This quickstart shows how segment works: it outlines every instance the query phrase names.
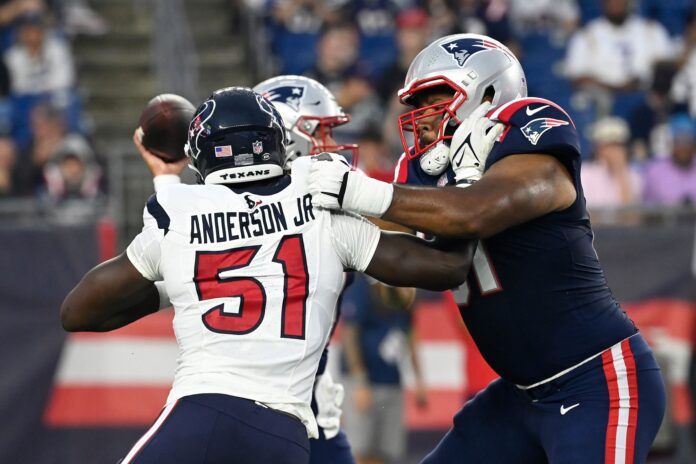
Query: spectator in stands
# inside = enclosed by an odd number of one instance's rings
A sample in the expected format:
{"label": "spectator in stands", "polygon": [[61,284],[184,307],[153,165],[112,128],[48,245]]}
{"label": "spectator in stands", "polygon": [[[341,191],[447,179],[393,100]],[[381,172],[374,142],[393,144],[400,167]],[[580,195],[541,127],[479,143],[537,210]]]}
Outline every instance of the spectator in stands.
{"label": "spectator in stands", "polygon": [[19,188],[23,194],[34,194],[40,186],[44,184],[43,171],[44,167],[66,135],[66,126],[64,116],[60,110],[48,103],[43,103],[33,108],[30,119],[31,131],[33,135],[31,142],[21,157],[19,163]]}
{"label": "spectator in stands", "polygon": [[556,36],[561,35],[565,36],[571,33],[576,29],[579,19],[579,10],[576,0],[509,0],[510,15],[510,22],[517,35],[524,35],[539,32],[548,32]]}
{"label": "spectator in stands", "polygon": [[606,117],[596,122],[591,130],[591,140],[594,146],[594,155],[592,160],[583,163],[581,174],[583,188],[587,204],[590,209],[598,207],[614,207],[634,204],[640,200],[642,189],[641,178],[638,172],[631,168],[628,144],[630,134],[627,123],[622,119],[615,117]]}
{"label": "spectator in stands", "polygon": [[354,73],[358,67],[359,45],[359,34],[355,27],[347,21],[327,26],[323,31],[317,45],[317,59],[313,68],[307,74],[323,84],[335,94],[348,74]]}
{"label": "spectator in stands", "polygon": [[454,3],[454,10],[457,16],[456,23],[457,32],[478,33],[490,36],[509,46],[510,46],[513,39],[508,16],[508,9],[504,2],[493,0],[459,0]]}
{"label": "spectator in stands", "polygon": [[688,115],[680,114],[672,117],[669,123],[669,127],[672,135],[672,144],[671,157],[652,160],[646,168],[644,199],[646,203],[653,204],[674,205],[682,203],[696,204],[696,123]]}
{"label": "spectator in stands", "polygon": [[355,27],[351,23],[343,22],[326,27],[318,44],[318,58],[314,68],[308,74],[326,86],[336,97],[338,103],[352,118],[351,123],[335,128],[334,135],[339,143],[352,142],[357,139],[363,131],[381,121],[381,110],[379,100],[369,78],[367,71],[358,63],[359,49],[359,36]]}
{"label": "spectator in stands", "polygon": [[377,283],[371,286],[364,276],[356,276],[355,282],[349,287],[344,296],[342,306],[342,337],[344,360],[349,375],[346,383],[348,395],[345,404],[345,428],[358,464],[380,464],[386,462],[401,463],[406,446],[406,431],[403,405],[402,368],[411,364],[414,370],[416,399],[419,406],[427,406],[427,397],[417,359],[415,339],[412,334],[412,313],[407,309],[413,301],[412,289],[386,287]]}
{"label": "spectator in stands", "polygon": [[316,58],[315,51],[321,28],[326,24],[330,24],[337,19],[337,11],[322,0],[271,0],[272,14],[270,20],[271,45],[274,53],[279,60],[279,74],[301,74],[311,67]]}
{"label": "spectator in stands", "polygon": [[431,34],[430,41],[434,40],[445,35],[450,34],[456,31],[456,25],[457,17],[453,10],[449,0],[423,0],[421,6],[426,10],[428,15],[430,18]]}
{"label": "spectator in stands", "polygon": [[696,13],[691,17],[683,38],[683,49],[680,57],[678,60],[679,70],[673,81],[671,91],[671,96],[675,102],[686,106],[692,117],[696,117]]}
{"label": "spectator in stands", "polygon": [[674,108],[674,104],[670,97],[670,91],[676,70],[673,62],[662,62],[655,65],[653,75],[649,89],[628,118],[633,147],[632,151],[634,160],[643,160],[647,158],[649,153],[655,151],[649,148],[652,140],[657,138],[655,134],[655,128],[660,127],[667,121]]}
{"label": "spectator in stands", "polygon": [[650,80],[653,65],[658,61],[671,58],[672,54],[669,37],[664,27],[658,23],[650,21],[630,12],[630,0],[602,0],[603,16],[590,22],[575,34],[571,40],[566,59],[566,73],[576,86],[583,88],[591,87],[607,89],[613,91],[631,91],[639,89]]}
{"label": "spectator in stands", "polygon": [[511,45],[512,36],[507,13],[508,9],[506,4],[497,0],[427,0],[422,3],[432,19],[433,38],[437,38],[447,34],[462,33],[475,33],[488,35],[499,40],[509,46]]}
{"label": "spectator in stands", "polygon": [[50,162],[45,165],[43,172],[45,183],[46,193],[51,200],[58,201],[73,199],[94,199],[100,192],[101,171],[94,161],[93,153],[87,141],[80,135],[74,134],[66,137],[56,148]]}
{"label": "spectator in stands", "polygon": [[16,146],[11,138],[7,137],[0,137],[0,198],[14,195],[16,193],[15,176],[15,168],[17,157],[16,150]]}
{"label": "spectator in stands", "polygon": [[355,0],[347,2],[343,10],[344,18],[354,18],[360,35],[360,60],[367,74],[374,78],[380,76],[396,59],[397,53],[395,37],[396,33],[395,19],[401,7],[399,0]]}
{"label": "spectator in stands", "polygon": [[408,68],[415,57],[428,43],[430,31],[428,23],[428,15],[423,9],[413,8],[400,12],[396,20],[398,53],[397,60],[383,74],[378,83],[378,91],[383,101],[388,101],[403,85]]}
{"label": "spectator in stands", "polygon": [[11,27],[15,22],[19,18],[26,15],[33,15],[43,13],[46,9],[43,0],[0,0],[0,50],[4,50],[10,46],[13,32]]}
{"label": "spectator in stands", "polygon": [[383,113],[380,100],[374,88],[368,78],[358,69],[353,69],[340,84],[334,92],[337,102],[351,117],[351,121],[347,124],[339,126],[334,129],[334,136],[339,143],[348,143],[359,138],[361,134],[374,127],[379,127],[383,120]]}
{"label": "spectator in stands", "polygon": [[61,12],[62,20],[66,33],[73,35],[81,34],[88,35],[103,35],[108,31],[108,27],[104,19],[91,8],[86,0],[62,0],[61,5]]}
{"label": "spectator in stands", "polygon": [[74,72],[72,56],[69,48],[65,41],[49,34],[44,23],[45,17],[37,15],[23,16],[18,36],[18,43],[11,47],[5,54],[5,59],[10,76],[11,92],[16,95],[54,94],[61,91],[66,91],[72,88],[74,84]]}
{"label": "spectator in stands", "polygon": [[0,3],[0,27],[4,27],[9,25],[19,17],[24,15],[41,13],[45,8],[44,2],[41,0],[5,0]]}
{"label": "spectator in stands", "polygon": [[684,34],[688,19],[694,12],[694,4],[693,0],[642,0],[639,2],[642,15],[647,18],[660,22],[674,38]]}

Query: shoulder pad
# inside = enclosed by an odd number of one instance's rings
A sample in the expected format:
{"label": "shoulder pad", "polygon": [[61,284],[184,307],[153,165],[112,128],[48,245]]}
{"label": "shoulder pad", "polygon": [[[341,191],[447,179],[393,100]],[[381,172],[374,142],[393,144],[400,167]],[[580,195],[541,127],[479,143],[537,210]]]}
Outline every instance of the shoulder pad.
{"label": "shoulder pad", "polygon": [[580,152],[579,138],[574,124],[571,118],[560,106],[549,100],[538,98],[521,98],[507,103],[489,112],[488,117],[492,120],[502,122],[506,127],[498,141],[494,146],[486,162],[486,169],[496,162],[509,155],[524,153],[547,154],[558,158],[567,165],[571,172],[575,172],[579,164]]}
{"label": "shoulder pad", "polygon": [[147,200],[146,207],[146,211],[156,222],[158,228],[163,230],[165,235],[168,233],[171,222],[170,217],[160,203],[158,199],[158,194],[154,194]]}
{"label": "shoulder pad", "polygon": [[524,136],[532,145],[536,146],[543,134],[552,128],[566,126],[574,131],[575,126],[570,116],[560,106],[549,100],[538,98],[522,98],[507,103],[491,111],[488,116],[492,120],[499,121],[509,126],[519,128]]}
{"label": "shoulder pad", "polygon": [[554,102],[541,98],[520,98],[502,105],[489,111],[487,116],[492,120],[498,121],[506,124],[510,124],[518,127],[522,127],[533,120],[543,118],[554,118],[571,125],[575,127],[574,123],[566,111]]}

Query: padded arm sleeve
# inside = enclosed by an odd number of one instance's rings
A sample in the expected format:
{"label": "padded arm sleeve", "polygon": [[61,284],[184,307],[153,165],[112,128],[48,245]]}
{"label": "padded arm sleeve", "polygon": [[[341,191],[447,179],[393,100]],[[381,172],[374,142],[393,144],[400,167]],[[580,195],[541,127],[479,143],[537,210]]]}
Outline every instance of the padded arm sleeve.
{"label": "padded arm sleeve", "polygon": [[378,227],[361,216],[345,212],[331,212],[331,236],[334,247],[342,263],[346,269],[350,269],[362,272],[369,266],[378,244],[380,237],[380,231]]}

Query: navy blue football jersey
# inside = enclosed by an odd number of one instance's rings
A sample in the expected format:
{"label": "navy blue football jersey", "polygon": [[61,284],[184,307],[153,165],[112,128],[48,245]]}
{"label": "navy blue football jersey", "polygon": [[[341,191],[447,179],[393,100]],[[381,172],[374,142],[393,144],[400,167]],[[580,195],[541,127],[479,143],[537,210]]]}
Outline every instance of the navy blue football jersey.
{"label": "navy blue football jersey", "polygon": [[[531,385],[566,369],[634,334],[637,330],[612,295],[592,243],[593,236],[580,179],[581,156],[577,133],[572,120],[563,109],[550,101],[537,98],[526,98],[512,101],[490,112],[489,117],[505,124],[506,128],[488,156],[486,170],[506,157],[515,154],[546,154],[556,158],[570,171],[577,193],[576,201],[565,210],[548,214],[511,228],[480,242],[466,283],[453,292],[463,318],[482,355],[496,372],[506,379],[520,385]],[[417,158],[397,170],[397,182],[419,185],[436,185],[438,180],[422,172]]]}

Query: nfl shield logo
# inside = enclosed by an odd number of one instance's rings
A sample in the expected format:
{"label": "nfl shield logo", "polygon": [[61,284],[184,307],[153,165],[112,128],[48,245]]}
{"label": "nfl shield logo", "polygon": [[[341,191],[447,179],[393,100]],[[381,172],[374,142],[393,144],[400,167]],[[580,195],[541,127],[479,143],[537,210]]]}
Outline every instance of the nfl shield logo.
{"label": "nfl shield logo", "polygon": [[252,150],[254,154],[261,154],[263,151],[263,145],[261,141],[254,141],[252,145]]}

